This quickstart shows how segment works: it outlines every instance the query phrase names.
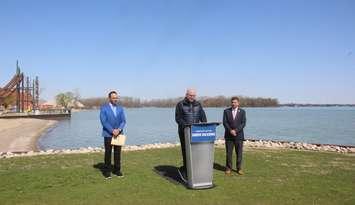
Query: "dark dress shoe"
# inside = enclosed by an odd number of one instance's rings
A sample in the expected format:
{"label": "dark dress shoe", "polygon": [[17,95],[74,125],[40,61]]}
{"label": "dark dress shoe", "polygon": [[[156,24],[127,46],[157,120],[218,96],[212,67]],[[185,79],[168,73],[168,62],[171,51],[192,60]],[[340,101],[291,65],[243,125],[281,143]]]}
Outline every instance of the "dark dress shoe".
{"label": "dark dress shoe", "polygon": [[112,177],[111,176],[111,172],[107,171],[106,170],[103,174],[106,180],[107,179],[111,179]]}
{"label": "dark dress shoe", "polygon": [[115,171],[112,173],[118,177],[124,177],[123,173],[120,171]]}

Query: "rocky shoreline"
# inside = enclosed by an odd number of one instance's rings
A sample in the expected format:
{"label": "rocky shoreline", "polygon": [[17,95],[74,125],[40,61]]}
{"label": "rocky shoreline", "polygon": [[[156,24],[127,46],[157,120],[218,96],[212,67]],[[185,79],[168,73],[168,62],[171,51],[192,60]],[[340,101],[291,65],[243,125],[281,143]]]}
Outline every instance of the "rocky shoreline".
{"label": "rocky shoreline", "polygon": [[[350,153],[355,153],[355,146],[332,145],[324,144],[315,144],[296,142],[275,141],[269,140],[246,140],[243,147],[250,148],[273,149],[280,149],[303,150],[325,152]],[[44,151],[45,150],[39,151],[17,152],[0,152],[0,158],[11,158],[16,157],[35,156],[42,155],[65,154],[90,153],[99,153],[104,151],[104,148],[100,147],[86,147],[88,148],[71,149],[67,149],[55,150],[51,149]],[[137,145],[128,145],[123,147],[123,152],[132,151],[136,151],[154,149],[160,149],[176,147],[180,146],[180,143],[153,143],[155,144]],[[215,141],[216,147],[224,147],[225,143],[223,139],[219,139]]]}

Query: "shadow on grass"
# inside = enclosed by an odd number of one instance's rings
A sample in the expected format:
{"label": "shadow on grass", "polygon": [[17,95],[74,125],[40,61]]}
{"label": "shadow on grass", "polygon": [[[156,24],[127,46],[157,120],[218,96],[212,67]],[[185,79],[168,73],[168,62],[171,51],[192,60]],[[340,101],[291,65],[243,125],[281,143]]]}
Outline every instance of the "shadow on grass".
{"label": "shadow on grass", "polygon": [[[178,171],[178,167],[173,166],[169,165],[159,165],[154,167],[153,171],[170,182],[176,185],[181,185],[186,186],[186,183],[181,179],[179,174]],[[220,165],[222,164],[214,163],[213,166],[214,169],[223,172],[225,172],[225,166]]]}
{"label": "shadow on grass", "polygon": [[185,182],[181,179],[179,174],[178,171],[178,167],[173,166],[169,165],[159,165],[154,167],[153,171],[170,182],[176,185],[181,185],[186,186]]}
{"label": "shadow on grass", "polygon": [[214,163],[213,166],[214,169],[220,171],[225,172],[226,169],[224,165],[223,167],[222,165],[218,163]]}
{"label": "shadow on grass", "polygon": [[[105,176],[105,172],[109,171],[106,169],[108,168],[106,168],[104,163],[100,162],[100,163],[95,164],[94,163],[93,168],[97,169],[101,172],[102,176],[106,177]],[[112,167],[111,168],[112,170]]]}

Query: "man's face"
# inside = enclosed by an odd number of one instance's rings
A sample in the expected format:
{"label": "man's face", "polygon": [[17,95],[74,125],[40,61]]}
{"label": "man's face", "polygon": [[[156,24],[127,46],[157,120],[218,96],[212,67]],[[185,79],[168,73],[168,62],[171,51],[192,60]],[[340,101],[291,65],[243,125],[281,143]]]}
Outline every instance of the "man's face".
{"label": "man's face", "polygon": [[194,102],[196,97],[196,92],[194,91],[189,91],[186,93],[186,97],[189,102]]}
{"label": "man's face", "polygon": [[231,103],[233,108],[235,108],[239,107],[239,101],[237,100],[232,100],[232,102]]}
{"label": "man's face", "polygon": [[113,93],[111,94],[109,99],[111,104],[116,105],[117,105],[119,98],[118,94]]}

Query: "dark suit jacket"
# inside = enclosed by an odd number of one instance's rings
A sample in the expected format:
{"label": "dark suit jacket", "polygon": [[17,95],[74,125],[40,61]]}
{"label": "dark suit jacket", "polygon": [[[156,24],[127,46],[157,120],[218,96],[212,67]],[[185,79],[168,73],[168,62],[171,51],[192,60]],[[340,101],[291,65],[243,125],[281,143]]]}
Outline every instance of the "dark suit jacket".
{"label": "dark suit jacket", "polygon": [[[223,115],[223,125],[225,129],[225,134],[224,136],[226,140],[244,140],[244,134],[243,130],[246,124],[246,113],[244,109],[238,108],[237,115],[235,119],[236,120],[233,120],[232,107],[225,109]],[[233,130],[231,129],[236,129],[237,133],[237,136],[234,136],[230,134],[230,130]]]}

